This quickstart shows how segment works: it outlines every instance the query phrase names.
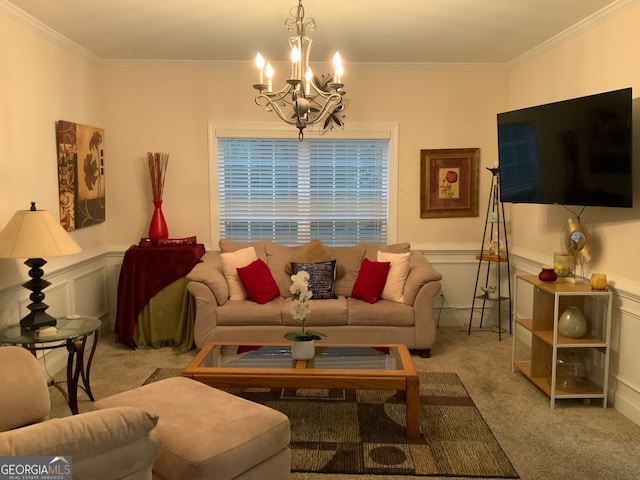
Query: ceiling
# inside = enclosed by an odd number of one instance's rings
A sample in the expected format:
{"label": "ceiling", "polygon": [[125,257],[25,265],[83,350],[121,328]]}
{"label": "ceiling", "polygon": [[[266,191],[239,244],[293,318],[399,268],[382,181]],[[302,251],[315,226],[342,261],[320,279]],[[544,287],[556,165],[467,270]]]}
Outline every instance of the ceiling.
{"label": "ceiling", "polygon": [[[553,37],[586,21],[594,15],[598,18],[631,1],[627,0],[304,0],[306,18],[315,18],[317,30],[309,34],[314,42],[311,60],[329,60],[338,49],[345,62],[458,63],[505,63],[513,60]],[[259,50],[269,61],[286,61],[289,32],[284,25],[290,9],[298,4],[296,0],[12,0],[0,0],[0,5],[13,5],[98,57],[107,60],[137,59],[168,60],[251,61]]]}

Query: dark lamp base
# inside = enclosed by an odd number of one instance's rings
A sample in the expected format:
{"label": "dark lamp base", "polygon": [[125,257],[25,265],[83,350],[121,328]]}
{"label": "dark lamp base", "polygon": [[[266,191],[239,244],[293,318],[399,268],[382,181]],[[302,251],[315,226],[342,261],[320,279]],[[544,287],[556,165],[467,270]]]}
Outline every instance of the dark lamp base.
{"label": "dark lamp base", "polygon": [[25,329],[32,330],[37,330],[42,327],[49,326],[55,326],[57,322],[56,319],[47,313],[39,310],[40,311],[33,311],[28,314],[20,320],[20,326]]}
{"label": "dark lamp base", "polygon": [[51,283],[41,278],[44,273],[42,268],[47,262],[41,258],[31,258],[24,262],[30,267],[29,274],[31,279],[23,284],[24,287],[32,292],[29,297],[32,302],[27,307],[31,312],[21,319],[20,324],[22,328],[33,330],[37,330],[42,327],[47,326],[56,326],[56,319],[45,312],[48,307],[43,301],[46,295],[42,292]]}

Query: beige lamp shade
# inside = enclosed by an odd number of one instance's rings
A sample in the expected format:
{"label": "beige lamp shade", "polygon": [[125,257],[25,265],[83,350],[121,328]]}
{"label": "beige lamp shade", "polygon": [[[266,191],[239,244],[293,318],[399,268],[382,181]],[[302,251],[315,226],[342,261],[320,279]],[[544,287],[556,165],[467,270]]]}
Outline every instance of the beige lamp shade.
{"label": "beige lamp shade", "polygon": [[[41,258],[68,255],[80,252],[81,248],[56,220],[45,210],[34,210],[18,210],[0,234],[0,258]],[[31,205],[35,208],[35,204]]]}

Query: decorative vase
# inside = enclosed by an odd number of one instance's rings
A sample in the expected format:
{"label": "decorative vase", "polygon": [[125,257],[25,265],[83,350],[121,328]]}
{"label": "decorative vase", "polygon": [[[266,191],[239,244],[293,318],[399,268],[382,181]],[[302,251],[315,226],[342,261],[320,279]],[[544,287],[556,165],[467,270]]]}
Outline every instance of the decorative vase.
{"label": "decorative vase", "polygon": [[558,324],[558,332],[565,337],[576,339],[582,338],[587,333],[587,323],[585,317],[576,306],[570,306],[560,316]]}
{"label": "decorative vase", "polygon": [[543,282],[555,282],[557,279],[557,275],[554,270],[554,267],[546,265],[542,267],[542,271],[539,273],[538,278]]}
{"label": "decorative vase", "polygon": [[292,354],[292,358],[296,360],[308,360],[314,358],[315,354],[315,340],[310,340],[308,341],[293,341],[291,350]]}
{"label": "decorative vase", "polygon": [[571,257],[568,253],[562,252],[554,252],[554,270],[558,277],[568,277],[572,276],[573,271],[572,266]]}
{"label": "decorative vase", "polygon": [[556,385],[565,390],[574,391],[580,388],[591,373],[591,363],[585,352],[580,352],[576,349],[570,348],[559,349],[556,366]]}
{"label": "decorative vase", "polygon": [[149,228],[149,237],[154,244],[160,239],[168,237],[168,229],[162,210],[162,200],[153,200],[154,210]]}
{"label": "decorative vase", "polygon": [[599,290],[607,290],[607,278],[606,274],[600,273],[593,273],[590,280],[590,285],[592,289]]}

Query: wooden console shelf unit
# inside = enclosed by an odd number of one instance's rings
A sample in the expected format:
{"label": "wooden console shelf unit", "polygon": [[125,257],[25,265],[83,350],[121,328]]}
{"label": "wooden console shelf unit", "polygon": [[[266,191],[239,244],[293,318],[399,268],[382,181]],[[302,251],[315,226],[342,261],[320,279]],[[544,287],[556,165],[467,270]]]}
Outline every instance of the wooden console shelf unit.
{"label": "wooden console shelf unit", "polygon": [[[512,356],[513,370],[518,370],[546,394],[550,397],[550,407],[554,408],[556,399],[577,398],[587,401],[600,398],[604,409],[607,405],[608,371],[609,365],[612,300],[612,293],[607,290],[593,290],[587,283],[572,283],[561,280],[549,283],[540,281],[536,275],[517,275],[516,280],[516,300]],[[576,339],[565,337],[558,332],[558,322],[561,315],[570,306],[576,306],[583,314],[587,321],[587,332],[582,338]],[[564,377],[558,371],[558,358],[570,353],[586,361],[591,371],[587,378],[579,379]],[[531,316],[520,315],[524,309],[521,303],[523,298],[521,288],[529,288],[533,292],[530,308]],[[530,348],[526,348],[518,337],[519,333],[531,338]]]}

